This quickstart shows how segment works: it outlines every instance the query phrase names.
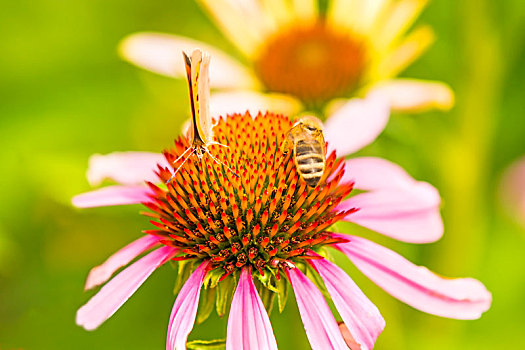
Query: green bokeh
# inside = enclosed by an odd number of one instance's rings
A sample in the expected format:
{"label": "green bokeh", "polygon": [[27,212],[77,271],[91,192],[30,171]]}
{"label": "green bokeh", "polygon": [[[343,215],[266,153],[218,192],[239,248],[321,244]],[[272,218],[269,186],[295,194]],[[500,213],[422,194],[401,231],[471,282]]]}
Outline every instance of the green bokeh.
{"label": "green bokeh", "polygon": [[[167,79],[140,70],[120,60],[116,52],[117,41],[127,34],[145,29],[190,35],[234,53],[232,45],[226,41],[191,0],[177,1],[99,1],[22,0],[15,2],[3,1],[0,16],[0,159],[2,165],[0,201],[0,349],[163,349],[172,304],[173,270],[168,265],[158,270],[112,318],[94,332],[85,331],[74,323],[75,312],[93,293],[83,293],[83,283],[89,269],[126,243],[139,236],[148,220],[138,215],[139,207],[76,210],[70,205],[70,197],[89,188],[84,176],[89,155],[120,150],[160,150],[170,144],[188,113],[186,82]],[[513,0],[499,2],[434,0],[418,21],[434,26],[438,39],[433,48],[403,75],[414,77],[445,80],[456,90],[457,106],[449,113],[432,112],[421,115],[394,115],[385,133],[360,154],[381,155],[402,165],[418,179],[430,181],[441,190],[446,233],[439,243],[421,246],[402,244],[369,232],[364,233],[416,262],[446,276],[471,276],[482,280],[493,294],[493,307],[478,321],[447,320],[418,312],[390,297],[359,273],[342,256],[337,258],[381,311],[388,324],[375,349],[515,349],[525,346],[525,298],[524,261],[525,233],[498,205],[496,189],[501,172],[510,162],[525,153],[525,87],[525,2]],[[272,313],[272,323],[281,349],[308,349],[308,345],[293,298],[283,314]],[[192,332],[191,338],[224,337],[227,322],[214,316]]]}

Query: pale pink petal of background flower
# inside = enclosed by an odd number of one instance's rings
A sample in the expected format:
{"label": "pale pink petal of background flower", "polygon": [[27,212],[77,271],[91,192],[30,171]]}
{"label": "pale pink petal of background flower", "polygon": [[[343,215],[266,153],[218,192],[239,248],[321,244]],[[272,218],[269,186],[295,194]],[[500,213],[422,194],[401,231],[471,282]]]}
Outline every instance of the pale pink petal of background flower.
{"label": "pale pink petal of background flower", "polygon": [[85,290],[88,290],[105,282],[109,279],[116,270],[128,264],[139,255],[155,246],[158,242],[159,238],[151,235],[146,235],[132,242],[112,255],[102,264],[91,269],[87,278],[85,286]]}
{"label": "pale pink petal of background flower", "polygon": [[510,165],[504,172],[502,176],[499,192],[501,202],[507,211],[513,216],[525,227],[525,157],[522,157]]}
{"label": "pale pink petal of background flower", "polygon": [[186,74],[182,51],[190,55],[193,50],[198,48],[209,53],[212,58],[210,62],[210,87],[215,88],[256,88],[260,85],[257,80],[246,67],[222,51],[202,42],[187,38],[163,33],[144,32],[133,34],[127,37],[120,43],[119,52],[124,59],[138,66],[162,75],[178,78],[185,78]]}
{"label": "pale pink petal of background flower", "polygon": [[226,350],[257,350],[261,349],[272,350],[277,350],[277,346],[269,318],[265,308],[253,282],[251,274],[248,268],[243,268],[237,288],[234,295],[228,320],[226,346]]}
{"label": "pale pink petal of background flower", "polygon": [[325,123],[324,128],[324,132],[325,138],[328,143],[328,153],[336,149],[338,157],[342,157],[355,152],[366,146],[375,140],[385,127],[388,121],[390,113],[389,106],[386,100],[380,96],[369,96],[364,99],[353,98],[349,100],[332,114]]}
{"label": "pale pink petal of background flower", "polygon": [[122,185],[132,185],[143,184],[146,180],[155,183],[159,181],[158,177],[155,173],[158,164],[164,167],[168,167],[169,165],[164,156],[160,153],[140,152],[116,152],[105,155],[95,154],[90,157],[87,175],[88,182],[93,186],[98,186],[104,179],[111,179]]}
{"label": "pale pink petal of background flower", "polygon": [[149,201],[150,200],[149,195],[155,194],[148,186],[124,186],[116,185],[102,188],[77,195],[72,200],[72,204],[77,207],[82,208],[86,208],[108,206],[123,205],[136,204]]}
{"label": "pale pink petal of background flower", "polygon": [[476,319],[491,306],[492,297],[483,284],[477,280],[470,278],[460,278],[454,279],[441,277],[424,267],[415,265],[396,253],[382,246],[360,237],[340,234],[336,236],[351,240],[350,242],[338,244],[335,246],[346,254],[359,270],[387,292],[396,298],[415,308],[428,313],[444,317],[460,319]]}
{"label": "pale pink petal of background flower", "polygon": [[454,94],[450,87],[445,83],[434,81],[428,81],[413,79],[398,79],[400,78],[383,81],[373,86],[369,94],[379,94],[385,97],[390,103],[391,109],[395,111],[408,112],[419,112],[434,109],[448,110],[454,106]]}
{"label": "pale pink petal of background flower", "polygon": [[376,339],[385,327],[385,322],[378,309],[363,293],[348,275],[340,268],[336,265],[325,259],[313,259],[309,262],[314,266],[321,276],[330,295],[339,313],[353,337],[361,346],[363,350],[368,350],[373,349]]}
{"label": "pale pink petal of background flower", "polygon": [[186,349],[187,338],[193,327],[198,307],[201,287],[204,279],[206,275],[209,262],[205,261],[192,273],[181,289],[177,297],[172,310],[169,321],[166,348],[167,350],[180,349]]}
{"label": "pale pink petal of background flower", "polygon": [[346,160],[345,169],[345,173],[340,182],[354,182],[354,188],[361,190],[371,191],[385,189],[397,189],[408,188],[419,182],[414,179],[400,166],[385,159],[373,157],[359,157]]}
{"label": "pale pink petal of background flower", "polygon": [[247,110],[254,117],[260,112],[264,114],[267,110],[278,114],[293,115],[299,112],[301,107],[300,103],[290,96],[276,93],[261,93],[253,91],[231,91],[229,92],[217,92],[212,94],[210,98],[210,114],[215,117],[222,116],[224,117],[229,114],[238,113],[244,114]]}
{"label": "pale pink petal of background flower", "polygon": [[76,318],[76,323],[88,330],[94,330],[117,311],[142,284],[151,274],[156,269],[176,254],[177,250],[171,247],[162,247],[150,253],[128,267],[116,276],[110,281],[94,296],[83,306],[77,311]]}
{"label": "pale pink petal of background flower", "polygon": [[301,317],[311,346],[313,350],[324,350],[328,349],[341,350],[347,350],[348,348],[342,336],[337,323],[322,294],[316,286],[297,268],[293,268],[286,271],[288,277],[293,287]]}

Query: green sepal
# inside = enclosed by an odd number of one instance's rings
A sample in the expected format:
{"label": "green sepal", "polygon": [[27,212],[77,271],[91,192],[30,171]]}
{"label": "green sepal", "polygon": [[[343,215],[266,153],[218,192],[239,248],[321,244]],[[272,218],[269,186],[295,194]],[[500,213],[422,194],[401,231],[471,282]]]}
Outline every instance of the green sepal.
{"label": "green sepal", "polygon": [[228,306],[231,305],[231,301],[232,301],[236,285],[236,279],[232,274],[227,277],[217,285],[216,312],[222,318],[225,314]]}
{"label": "green sepal", "polygon": [[273,308],[274,301],[276,294],[276,293],[269,289],[264,286],[261,282],[256,280],[255,283],[256,288],[268,314],[270,314]]}
{"label": "green sepal", "polygon": [[209,287],[214,288],[218,285],[220,278],[224,275],[225,271],[222,269],[217,268],[208,272],[205,277],[203,283],[204,288],[208,288]]}
{"label": "green sepal", "polygon": [[226,347],[226,341],[223,339],[220,339],[216,340],[195,340],[188,342],[187,342],[186,346],[188,350],[224,350]]}
{"label": "green sepal", "polygon": [[278,292],[278,290],[276,284],[276,277],[273,275],[273,271],[269,271],[272,272],[272,273],[268,273],[268,270],[265,270],[266,273],[263,275],[257,272],[255,275],[260,282],[268,289],[276,293]]}
{"label": "green sepal", "polygon": [[282,313],[285,307],[287,301],[288,295],[288,291],[289,287],[287,278],[281,277],[282,278],[278,281],[277,282],[277,287],[278,291],[277,294],[278,300],[279,312]]}
{"label": "green sepal", "polygon": [[329,294],[320,275],[314,269],[310,264],[306,264],[306,276],[313,282],[326,298],[331,299]]}
{"label": "green sepal", "polygon": [[186,260],[178,261],[177,274],[174,289],[173,291],[175,295],[177,295],[184,284],[193,272],[194,270],[193,265],[194,267],[195,260],[193,259],[188,259],[190,260]]}
{"label": "green sepal", "polygon": [[215,301],[217,293],[217,288],[207,288],[202,291],[198,309],[198,312],[196,322],[199,324],[205,321],[210,315],[213,310],[215,305]]}
{"label": "green sepal", "polygon": [[317,255],[318,254],[327,260],[334,262],[334,258],[332,254],[329,249],[326,249],[326,246],[323,246],[316,250]]}

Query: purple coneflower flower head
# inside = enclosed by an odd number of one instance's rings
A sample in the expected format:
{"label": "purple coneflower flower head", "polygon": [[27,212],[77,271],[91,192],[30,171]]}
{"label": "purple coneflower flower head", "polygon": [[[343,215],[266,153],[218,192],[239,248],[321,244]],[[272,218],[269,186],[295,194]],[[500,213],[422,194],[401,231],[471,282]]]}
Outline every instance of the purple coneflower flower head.
{"label": "purple coneflower flower head", "polygon": [[[77,323],[89,330],[97,328],[129,298],[154,270],[171,260],[179,264],[180,288],[169,319],[167,349],[184,349],[198,313],[199,300],[216,301],[218,315],[225,315],[229,307],[226,349],[276,349],[277,345],[267,312],[276,303],[281,311],[285,306],[289,288],[294,292],[307,336],[313,349],[348,349],[346,331],[362,349],[371,349],[386,324],[378,309],[343,270],[327,258],[329,249],[339,249],[368,277],[394,297],[425,312],[449,318],[476,319],[490,307],[491,295],[480,282],[470,278],[450,279],[441,277],[408,261],[396,253],[361,237],[334,231],[334,224],[340,221],[352,222],[396,239],[414,243],[432,242],[442,237],[443,227],[439,212],[440,196],[430,184],[414,180],[399,166],[378,158],[338,159],[336,153],[343,156],[371,141],[369,129],[376,127],[373,123],[350,125],[343,129],[333,129],[328,122],[324,133],[329,144],[324,174],[317,187],[309,188],[299,175],[291,153],[283,154],[280,146],[293,123],[288,117],[271,113],[252,115],[246,113],[230,115],[219,120],[213,130],[215,140],[228,147],[213,145],[208,148],[219,163],[207,158],[189,157],[172,179],[168,182],[180,161],[173,163],[189,146],[187,139],[181,136],[163,155],[144,153],[116,153],[92,158],[88,175],[93,184],[107,177],[121,183],[76,196],[72,201],[77,207],[141,204],[148,209],[142,213],[150,218],[152,226],[142,237],[126,246],[90,272],[86,284],[87,289],[106,283],[77,313]],[[331,312],[321,290],[328,292],[344,322],[345,333]],[[355,140],[344,138],[352,128],[363,131]],[[114,272],[129,264],[131,264],[111,279]]]}

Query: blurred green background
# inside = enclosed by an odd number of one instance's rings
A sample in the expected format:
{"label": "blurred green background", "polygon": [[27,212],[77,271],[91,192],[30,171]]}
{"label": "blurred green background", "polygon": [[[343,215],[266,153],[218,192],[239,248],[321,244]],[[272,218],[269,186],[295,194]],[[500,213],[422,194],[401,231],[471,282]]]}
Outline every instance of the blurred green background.
{"label": "blurred green background", "polygon": [[[188,114],[186,83],[146,73],[118,59],[116,43],[126,34],[145,29],[190,35],[234,53],[233,49],[192,0],[106,1],[21,0],[14,2],[3,1],[0,16],[0,161],[1,166],[0,217],[0,349],[163,349],[173,298],[174,271],[169,265],[158,270],[112,318],[93,333],[74,325],[75,312],[93,293],[83,293],[83,283],[90,268],[139,235],[141,229],[149,227],[146,219],[138,215],[139,206],[77,210],[70,205],[72,195],[90,189],[84,177],[89,154],[131,150],[158,151],[170,145]],[[478,321],[449,320],[418,312],[390,297],[340,258],[353,278],[381,311],[388,324],[375,349],[516,349],[525,346],[525,279],[524,274],[525,230],[513,222],[497,201],[498,180],[505,166],[525,153],[525,88],[525,3],[520,0],[494,1],[480,0],[433,0],[418,21],[433,25],[439,40],[404,76],[444,80],[456,90],[457,106],[449,113],[432,112],[421,115],[394,115],[385,133],[360,154],[381,155],[401,164],[418,179],[430,181],[441,190],[446,231],[442,241],[422,246],[399,243],[376,234],[371,237],[410,259],[446,276],[472,276],[484,282],[493,295],[493,307]],[[274,311],[271,317],[280,349],[309,349],[294,300],[290,301],[283,315]],[[195,329],[190,338],[217,338],[225,335],[226,321],[213,318]]]}

